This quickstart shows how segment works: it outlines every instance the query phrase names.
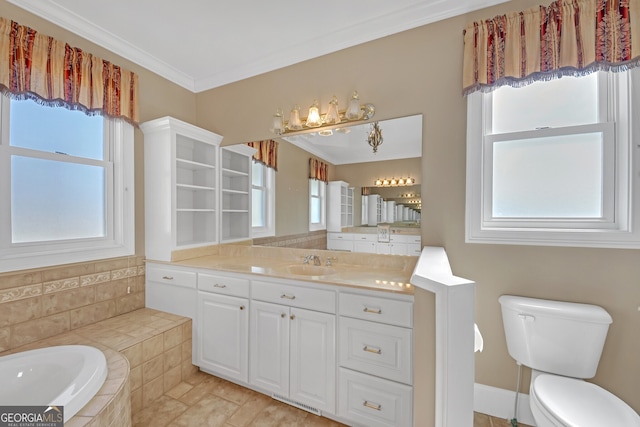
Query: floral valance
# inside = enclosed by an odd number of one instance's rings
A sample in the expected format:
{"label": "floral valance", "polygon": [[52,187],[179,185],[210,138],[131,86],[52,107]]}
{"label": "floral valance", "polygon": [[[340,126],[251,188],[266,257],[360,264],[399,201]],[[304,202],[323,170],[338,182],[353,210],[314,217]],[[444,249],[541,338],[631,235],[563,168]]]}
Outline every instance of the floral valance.
{"label": "floral valance", "polygon": [[317,159],[311,158],[309,160],[309,178],[318,180],[328,182],[328,164]]}
{"label": "floral valance", "polygon": [[263,140],[246,143],[251,147],[255,148],[258,151],[253,155],[253,159],[270,167],[277,171],[277,165],[278,157],[277,159],[278,149],[278,142],[271,140]]}
{"label": "floral valance", "polygon": [[0,91],[15,99],[31,98],[44,105],[61,106],[84,111],[88,114],[98,114],[116,118],[122,118],[134,124],[138,124],[138,79],[136,74],[67,44],[10,20],[0,17]]}
{"label": "floral valance", "polygon": [[489,91],[502,85],[521,86],[537,80],[547,80],[564,75],[583,75],[599,70],[619,71],[640,65],[640,3],[636,0],[557,0],[547,7],[540,6],[521,12],[514,12],[470,24],[464,31],[464,53],[463,90],[466,95],[478,90]]}

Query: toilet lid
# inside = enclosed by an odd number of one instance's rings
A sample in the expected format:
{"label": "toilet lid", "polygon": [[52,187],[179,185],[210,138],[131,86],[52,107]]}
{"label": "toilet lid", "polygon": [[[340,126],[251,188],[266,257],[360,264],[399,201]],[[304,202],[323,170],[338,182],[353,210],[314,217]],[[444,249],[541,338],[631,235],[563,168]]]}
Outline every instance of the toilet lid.
{"label": "toilet lid", "polygon": [[640,426],[640,416],[629,406],[619,398],[597,385],[581,380],[553,375],[541,374],[534,381],[532,390],[539,402],[549,414],[567,426],[593,427],[612,426],[624,426],[631,427]]}

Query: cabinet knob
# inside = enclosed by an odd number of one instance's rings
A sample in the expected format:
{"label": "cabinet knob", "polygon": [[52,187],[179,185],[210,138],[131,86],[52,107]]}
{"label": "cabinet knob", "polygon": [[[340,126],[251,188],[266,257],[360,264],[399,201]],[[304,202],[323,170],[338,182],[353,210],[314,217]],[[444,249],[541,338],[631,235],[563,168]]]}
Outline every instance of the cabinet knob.
{"label": "cabinet knob", "polygon": [[173,280],[173,277],[171,276],[163,276],[163,279],[166,280]]}
{"label": "cabinet knob", "polygon": [[292,320],[296,319],[295,318],[295,315],[291,315],[290,318]]}
{"label": "cabinet knob", "polygon": [[244,310],[245,308],[245,307],[243,304],[241,307],[240,305],[240,310]]}
{"label": "cabinet knob", "polygon": [[285,318],[286,316],[285,312],[284,314],[283,312],[281,315],[281,318]]}

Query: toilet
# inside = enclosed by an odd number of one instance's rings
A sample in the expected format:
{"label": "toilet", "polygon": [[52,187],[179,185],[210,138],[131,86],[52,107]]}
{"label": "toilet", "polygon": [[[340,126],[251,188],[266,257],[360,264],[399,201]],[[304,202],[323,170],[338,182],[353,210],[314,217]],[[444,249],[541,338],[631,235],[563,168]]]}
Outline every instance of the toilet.
{"label": "toilet", "polygon": [[628,405],[616,396],[595,384],[583,380],[594,377],[601,355],[609,326],[613,319],[603,308],[593,305],[504,295],[499,298],[509,354],[519,363],[531,368],[530,405],[537,427],[600,427],[611,426],[640,427],[640,416]]}

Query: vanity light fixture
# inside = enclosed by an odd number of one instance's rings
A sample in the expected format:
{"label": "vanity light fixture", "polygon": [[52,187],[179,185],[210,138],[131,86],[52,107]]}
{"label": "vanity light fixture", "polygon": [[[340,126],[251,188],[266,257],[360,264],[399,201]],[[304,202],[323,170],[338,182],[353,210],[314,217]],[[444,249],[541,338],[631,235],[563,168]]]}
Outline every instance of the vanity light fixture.
{"label": "vanity light fixture", "polygon": [[396,178],[389,179],[385,178],[386,179],[376,179],[373,184],[378,187],[391,187],[411,185],[415,184],[415,179],[410,177],[405,178],[394,179]]}
{"label": "vanity light fixture", "polygon": [[321,129],[328,127],[334,127],[343,123],[365,121],[371,119],[375,113],[375,108],[373,104],[368,103],[360,104],[358,93],[354,91],[348,103],[347,109],[341,112],[338,107],[338,100],[335,95],[330,102],[327,111],[325,115],[320,115],[319,102],[315,99],[313,103],[309,108],[308,113],[306,118],[301,119],[300,114],[300,109],[297,105],[291,110],[288,121],[284,119],[282,110],[278,108],[273,116],[272,123],[271,132],[277,135],[284,135],[296,132],[304,131],[318,128],[321,135],[326,136],[333,134],[331,129]]}

